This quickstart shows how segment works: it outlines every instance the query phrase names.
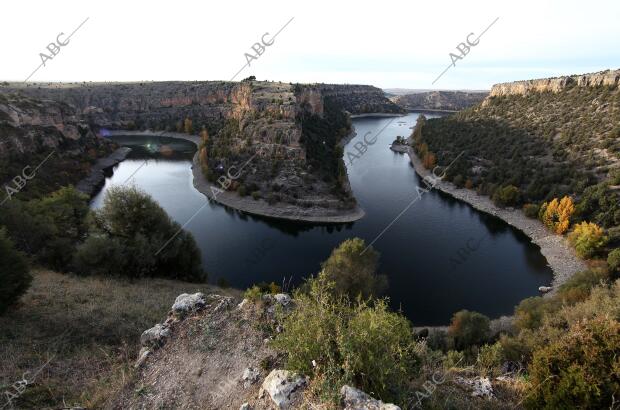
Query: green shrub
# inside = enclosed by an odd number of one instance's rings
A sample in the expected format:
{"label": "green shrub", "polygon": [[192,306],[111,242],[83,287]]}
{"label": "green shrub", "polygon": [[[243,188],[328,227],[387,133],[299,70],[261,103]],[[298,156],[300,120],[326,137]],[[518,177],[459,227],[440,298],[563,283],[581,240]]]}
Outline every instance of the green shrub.
{"label": "green shrub", "polygon": [[7,238],[5,229],[3,227],[0,231],[0,315],[6,311],[8,307],[15,303],[21,295],[25,293],[32,281],[32,277],[29,272],[29,267],[26,257],[14,247],[13,243]]}
{"label": "green shrub", "polygon": [[376,274],[380,254],[371,247],[367,248],[365,242],[359,238],[353,238],[345,241],[332,251],[331,255],[326,261],[322,263],[322,270],[320,274],[325,280],[335,284],[334,291],[339,294],[347,296],[353,299],[360,295],[364,298],[380,295],[387,287],[387,280],[385,276]]}
{"label": "green shrub", "polygon": [[490,321],[488,317],[477,312],[472,312],[465,310],[461,310],[453,315],[450,326],[448,330],[448,335],[454,338],[456,349],[461,350],[476,345],[480,345],[488,340],[490,332]]}
{"label": "green shrub", "polygon": [[287,367],[322,381],[321,391],[325,399],[338,399],[340,387],[346,383],[352,384],[384,400],[396,401],[403,397],[407,383],[417,372],[419,360],[414,351],[415,344],[411,327],[408,321],[400,314],[389,312],[385,303],[379,300],[373,306],[362,302],[352,304],[347,297],[334,292],[334,284],[320,277],[307,281],[308,291],[295,293],[296,309],[281,318],[284,330],[274,340],[273,346],[287,353]]}
{"label": "green shrub", "polygon": [[363,304],[357,306],[347,325],[340,333],[338,339],[339,350],[342,357],[345,379],[354,381],[356,386],[360,386],[363,390],[372,392],[382,399],[396,400],[404,390],[409,378],[418,367],[418,359],[414,353],[414,345],[411,325],[405,317],[388,311],[387,304],[383,301],[378,301],[373,307]]}
{"label": "green shrub", "polygon": [[192,235],[182,230],[178,224],[172,221],[161,207],[148,195],[133,187],[113,187],[108,191],[102,208],[94,212],[93,223],[89,237],[78,249],[74,259],[74,265],[77,273],[88,274],[106,273],[132,277],[157,276],[190,281],[205,281],[206,277],[201,266],[201,255]]}
{"label": "green shrub", "polygon": [[261,300],[263,293],[259,287],[255,285],[245,290],[244,294],[244,298],[246,298],[254,302],[259,301]]}
{"label": "green shrub", "polygon": [[609,267],[612,272],[620,273],[620,248],[616,248],[609,253],[607,259],[607,263]]}
{"label": "green shrub", "polygon": [[449,350],[446,354],[443,363],[444,368],[448,370],[453,368],[464,367],[465,365],[465,356],[463,352],[453,350]]}
{"label": "green shrub", "polygon": [[523,208],[525,215],[529,218],[537,219],[540,209],[539,205],[535,204],[525,204]]}
{"label": "green shrub", "polygon": [[476,362],[479,372],[485,376],[497,376],[501,371],[501,366],[504,359],[503,349],[500,342],[497,342],[491,345],[485,345],[480,348]]}
{"label": "green shrub", "polygon": [[531,330],[539,328],[542,324],[544,315],[555,310],[559,307],[555,299],[547,299],[540,297],[530,297],[521,301],[515,309],[514,322],[515,327],[520,330],[525,329],[529,329]]}
{"label": "green shrub", "polygon": [[584,300],[590,295],[591,289],[598,285],[603,281],[606,281],[609,277],[606,271],[602,269],[593,268],[588,270],[579,272],[573,275],[573,276],[558,288],[558,296],[562,299],[564,303],[571,305]]}
{"label": "green shrub", "polygon": [[78,243],[84,239],[87,231],[88,197],[71,187],[66,187],[52,193],[43,199],[35,199],[28,202],[13,200],[4,205],[0,217],[0,224],[6,226],[8,235],[19,249],[35,257],[37,261],[46,266],[59,270],[65,270],[69,266]]}
{"label": "green shrub", "polygon": [[518,188],[512,185],[507,186],[496,189],[492,197],[494,203],[499,206],[512,206],[517,205],[520,200],[520,192]]}
{"label": "green shrub", "polygon": [[601,317],[596,319],[580,321],[571,327],[566,335],[548,344],[542,345],[535,353],[529,369],[532,388],[526,402],[528,407],[537,409],[582,408],[596,409],[611,408],[620,389],[620,364],[619,360],[620,332],[620,323],[612,318]]}

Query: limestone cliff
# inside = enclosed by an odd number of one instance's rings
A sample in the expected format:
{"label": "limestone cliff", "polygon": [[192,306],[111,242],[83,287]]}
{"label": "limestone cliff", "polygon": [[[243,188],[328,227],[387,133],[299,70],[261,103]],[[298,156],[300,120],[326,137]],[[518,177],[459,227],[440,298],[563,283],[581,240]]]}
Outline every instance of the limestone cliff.
{"label": "limestone cliff", "polygon": [[64,185],[75,184],[89,173],[90,167],[99,158],[107,156],[116,148],[115,144],[96,136],[74,108],[66,104],[48,100],[37,100],[18,95],[0,95],[0,165],[0,182],[5,185],[12,186],[11,180],[18,175],[22,175],[24,167],[30,167],[28,173],[36,171],[37,177],[28,181],[19,194],[21,199],[52,191]]}
{"label": "limestone cliff", "polygon": [[524,95],[530,92],[550,92],[557,93],[575,86],[580,87],[588,87],[605,86],[616,87],[620,81],[620,70],[607,70],[600,72],[551,78],[528,80],[518,81],[507,83],[500,83],[493,86],[489,96],[491,97],[511,95]]}

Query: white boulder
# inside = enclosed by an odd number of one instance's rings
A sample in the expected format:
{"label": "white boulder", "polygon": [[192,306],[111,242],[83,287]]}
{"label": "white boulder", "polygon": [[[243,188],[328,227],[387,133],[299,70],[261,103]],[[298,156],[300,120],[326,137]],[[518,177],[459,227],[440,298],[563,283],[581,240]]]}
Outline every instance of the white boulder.
{"label": "white boulder", "polygon": [[344,406],[345,404],[344,410],[401,410],[400,407],[393,404],[387,404],[373,398],[371,396],[360,390],[350,386],[345,385],[341,388],[340,392],[343,398]]}
{"label": "white boulder", "polygon": [[199,293],[189,294],[185,293],[180,295],[176,298],[174,303],[172,307],[173,312],[178,315],[183,315],[191,311],[194,311],[205,306],[206,304],[205,296],[203,293]]}
{"label": "white boulder", "polygon": [[260,395],[264,394],[264,392],[268,393],[272,401],[278,409],[289,409],[291,405],[292,395],[297,391],[306,386],[307,382],[306,378],[290,371],[282,370],[273,370],[263,382]]}

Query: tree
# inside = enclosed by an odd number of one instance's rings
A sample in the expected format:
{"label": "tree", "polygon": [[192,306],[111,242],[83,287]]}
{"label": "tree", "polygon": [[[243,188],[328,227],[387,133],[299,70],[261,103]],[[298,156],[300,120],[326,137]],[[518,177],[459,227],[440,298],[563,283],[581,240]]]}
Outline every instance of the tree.
{"label": "tree", "polygon": [[185,133],[188,134],[193,134],[193,130],[192,121],[189,117],[186,117],[184,121],[184,126],[183,128]]}
{"label": "tree", "polygon": [[30,274],[27,260],[24,254],[16,250],[12,242],[6,235],[6,231],[3,227],[0,231],[0,315],[5,312],[8,308],[18,300],[20,296],[26,292],[32,280],[32,276]]}
{"label": "tree", "polygon": [[575,211],[575,207],[571,198],[566,196],[559,201],[556,197],[550,203],[544,202],[540,209],[540,217],[544,224],[558,234],[562,234],[566,232],[570,225],[570,221],[571,217]]}
{"label": "tree", "polygon": [[74,263],[79,273],[90,274],[113,274],[133,277],[158,276],[181,280],[200,281],[206,280],[206,276],[202,270],[201,255],[192,235],[182,230],[151,197],[134,187],[113,187],[108,191],[102,208],[94,212],[94,225],[87,240],[78,249]]}
{"label": "tree", "polygon": [[424,155],[423,160],[423,166],[427,169],[431,169],[435,167],[436,165],[436,158],[435,154],[431,152],[428,152]]}
{"label": "tree", "polygon": [[492,199],[496,205],[503,206],[514,206],[519,202],[520,198],[520,193],[518,187],[511,185],[499,188],[493,193]]}
{"label": "tree", "polygon": [[375,251],[372,247],[367,247],[363,239],[357,238],[353,238],[345,241],[332,251],[331,255],[326,261],[322,263],[322,270],[319,275],[322,278],[335,284],[334,291],[340,295],[345,295],[353,299],[360,295],[364,298],[380,295],[387,287],[387,278],[383,275],[377,275],[376,272],[378,267],[379,253]]}
{"label": "tree", "polygon": [[607,258],[607,262],[609,267],[612,272],[620,272],[620,248],[616,248],[609,253]]}
{"label": "tree", "polygon": [[597,252],[605,246],[608,240],[604,233],[604,230],[596,224],[585,221],[576,225],[573,231],[569,234],[568,239],[575,248],[577,253],[580,257],[588,259],[595,255]]}
{"label": "tree", "polygon": [[453,315],[448,331],[448,335],[454,338],[457,349],[461,350],[474,345],[480,345],[487,341],[490,331],[490,321],[488,317],[482,314],[465,310],[461,310]]}

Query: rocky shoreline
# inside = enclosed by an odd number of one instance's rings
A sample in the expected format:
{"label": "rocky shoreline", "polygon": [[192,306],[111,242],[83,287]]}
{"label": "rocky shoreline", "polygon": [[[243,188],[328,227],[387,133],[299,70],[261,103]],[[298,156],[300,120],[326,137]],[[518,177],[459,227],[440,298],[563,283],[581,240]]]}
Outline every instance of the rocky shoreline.
{"label": "rocky shoreline", "polygon": [[353,222],[362,218],[366,213],[358,206],[350,210],[343,210],[319,207],[304,208],[290,204],[279,203],[271,205],[262,199],[255,200],[250,196],[242,197],[235,192],[226,191],[220,192],[220,187],[211,183],[204,177],[199,162],[198,153],[195,153],[193,160],[192,168],[193,178],[193,184],[196,189],[208,198],[221,204],[250,214],[271,218],[298,222],[319,223],[346,223]]}
{"label": "rocky shoreline", "polygon": [[114,151],[113,153],[106,157],[98,159],[94,166],[91,169],[89,176],[83,179],[77,183],[76,188],[79,191],[86,194],[91,197],[93,196],[105,181],[105,177],[104,170],[109,168],[125,160],[132,148],[122,147]]}
{"label": "rocky shoreline", "polygon": [[[557,288],[576,273],[587,269],[586,263],[577,256],[574,250],[568,243],[565,237],[551,233],[539,220],[526,217],[522,210],[511,208],[501,208],[496,206],[489,197],[479,195],[475,191],[463,188],[458,188],[449,182],[439,181],[434,187],[448,194],[457,199],[467,203],[476,209],[501,219],[508,224],[520,230],[535,244],[539,247],[542,254],[546,259],[549,267],[553,270],[554,277],[551,285],[553,289],[548,295],[552,294]],[[430,171],[423,167],[422,162],[408,145],[404,151],[400,149],[396,152],[406,152],[410,156],[410,161],[416,172],[422,178],[431,175]]]}

